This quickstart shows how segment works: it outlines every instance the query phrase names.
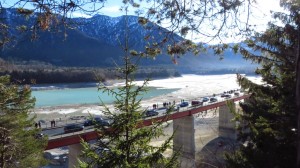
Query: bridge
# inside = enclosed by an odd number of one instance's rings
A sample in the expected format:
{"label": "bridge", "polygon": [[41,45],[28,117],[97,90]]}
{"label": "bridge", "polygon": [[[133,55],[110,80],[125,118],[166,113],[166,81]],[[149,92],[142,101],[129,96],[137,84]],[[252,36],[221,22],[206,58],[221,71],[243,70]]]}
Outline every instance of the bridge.
{"label": "bridge", "polygon": [[[193,107],[185,108],[179,111],[175,111],[171,113],[167,116],[162,116],[146,118],[141,126],[148,126],[152,125],[152,123],[157,121],[162,122],[173,120],[173,130],[177,129],[173,140],[174,150],[180,149],[182,155],[181,158],[182,159],[188,158],[190,160],[195,160],[195,138],[194,131],[195,133],[194,124],[194,114],[200,113],[204,111],[212,109],[219,108],[219,136],[231,138],[235,138],[235,123],[231,122],[231,120],[233,117],[227,104],[227,100],[228,101],[236,102],[245,99],[249,97],[249,95],[244,95],[238,96],[232,98],[217,102],[206,105]],[[79,132],[75,132],[71,134],[64,134],[57,136],[53,136],[49,137],[48,144],[45,150],[67,146],[69,147],[69,166],[73,166],[77,165],[77,158],[80,154],[82,149],[83,149],[80,143],[81,139],[88,142],[97,139],[98,134],[93,128],[88,130],[81,131]]]}

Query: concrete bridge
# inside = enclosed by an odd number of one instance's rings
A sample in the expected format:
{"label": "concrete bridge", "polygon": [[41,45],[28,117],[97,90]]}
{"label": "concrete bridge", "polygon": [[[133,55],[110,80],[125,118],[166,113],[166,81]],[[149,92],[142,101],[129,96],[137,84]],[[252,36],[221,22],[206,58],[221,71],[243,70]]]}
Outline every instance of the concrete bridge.
{"label": "concrete bridge", "polygon": [[[181,155],[180,158],[182,162],[188,160],[189,164],[193,166],[195,159],[195,137],[194,118],[194,114],[200,113],[204,111],[212,109],[219,108],[219,136],[235,139],[236,138],[235,129],[236,125],[231,121],[233,117],[227,104],[227,100],[228,101],[236,102],[245,99],[249,97],[249,94],[240,96],[210,104],[204,106],[190,107],[178,112],[177,111],[172,113],[167,116],[162,116],[150,118],[145,119],[140,127],[152,125],[153,121],[159,121],[163,122],[166,121],[173,120],[173,130],[176,130],[175,135],[173,140],[174,150],[180,150]],[[81,153],[82,149],[82,145],[80,144],[80,140],[89,141],[97,139],[98,135],[94,130],[95,129],[90,129],[70,134],[66,134],[58,136],[49,137],[48,144],[46,150],[65,146],[69,146],[69,167],[77,165],[77,159]]]}

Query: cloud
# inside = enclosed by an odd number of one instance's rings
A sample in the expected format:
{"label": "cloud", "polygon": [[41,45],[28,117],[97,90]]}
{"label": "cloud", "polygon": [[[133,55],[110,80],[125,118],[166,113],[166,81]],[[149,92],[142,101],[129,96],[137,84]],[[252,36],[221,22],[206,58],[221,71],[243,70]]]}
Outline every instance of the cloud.
{"label": "cloud", "polygon": [[103,12],[114,13],[120,13],[120,6],[109,6],[108,7],[104,7],[100,10]]}
{"label": "cloud", "polygon": [[93,16],[89,15],[79,12],[73,12],[71,17],[76,18],[78,17],[89,18]]}

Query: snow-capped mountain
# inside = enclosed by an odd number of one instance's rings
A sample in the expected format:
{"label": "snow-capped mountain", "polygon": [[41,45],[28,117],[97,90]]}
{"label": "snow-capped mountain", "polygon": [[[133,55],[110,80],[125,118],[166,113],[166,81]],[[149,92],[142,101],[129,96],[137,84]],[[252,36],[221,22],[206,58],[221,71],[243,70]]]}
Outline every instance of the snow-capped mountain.
{"label": "snow-capped mountain", "polygon": [[[12,43],[3,47],[1,53],[0,57],[5,59],[28,60],[37,60],[47,62],[55,65],[70,66],[99,66],[104,67],[113,66],[117,63],[121,63],[124,53],[122,48],[125,44],[126,35],[128,38],[128,48],[139,51],[144,49],[146,45],[156,41],[162,41],[168,31],[167,30],[152,23],[148,23],[145,27],[138,23],[139,19],[137,16],[128,16],[112,17],[101,15],[96,15],[90,18],[74,18],[69,20],[70,29],[66,29],[66,27],[58,26],[52,31],[38,31],[38,38],[32,41],[33,32],[29,31],[21,32],[18,26],[25,25],[31,29],[34,24],[35,18],[25,18],[16,13],[16,9],[7,9],[0,12],[1,21],[10,25],[9,33],[14,37]],[[213,55],[210,50],[206,53],[201,53],[200,56],[190,56],[193,54],[188,54],[178,59],[179,65],[173,65],[170,57],[165,54],[159,55],[156,60],[150,59],[143,59],[142,65],[164,65],[173,66],[180,69],[189,70],[194,70],[198,71],[200,69],[204,70],[220,68],[238,68],[250,65],[244,61],[240,56],[232,57],[233,52],[226,52],[231,60],[226,62],[226,56],[224,56],[225,62],[218,61],[219,57]],[[173,38],[168,38],[170,44],[184,39],[179,36],[174,34]]]}

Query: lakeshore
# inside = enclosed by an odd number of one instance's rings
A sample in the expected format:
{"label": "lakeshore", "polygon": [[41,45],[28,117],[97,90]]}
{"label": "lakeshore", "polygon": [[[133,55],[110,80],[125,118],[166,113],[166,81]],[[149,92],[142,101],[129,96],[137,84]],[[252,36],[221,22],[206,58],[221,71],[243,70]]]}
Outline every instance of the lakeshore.
{"label": "lakeshore", "polygon": [[[178,90],[170,93],[145,100],[141,102],[143,108],[152,107],[152,105],[158,103],[161,107],[163,102],[167,102],[175,100],[178,104],[182,99],[187,100],[193,100],[204,96],[208,96],[230,90],[239,88],[239,87],[236,81],[236,75],[232,74],[228,74],[224,75],[211,75],[207,76],[197,75],[183,75],[182,77],[163,79],[150,81],[148,86],[152,87],[169,88],[179,88]],[[229,146],[215,147],[217,143],[221,142],[218,138],[218,129],[219,115],[218,111],[213,110],[209,110],[206,115],[195,115],[195,139],[196,165],[201,164],[205,158],[212,158],[211,164],[216,156],[215,151],[220,153],[216,155],[222,155],[222,148],[225,148]],[[74,105],[70,106],[60,106],[34,109],[39,118],[43,118],[49,120],[61,118],[67,120],[74,116],[89,116],[90,114],[95,115],[103,115],[102,111],[104,107],[97,105]],[[164,129],[165,136],[160,137],[152,140],[151,145],[159,145],[163,143],[165,139],[173,133],[173,122],[170,120]],[[54,158],[56,156],[63,156],[68,154],[68,148],[61,147],[63,148],[53,149],[46,152]],[[257,77],[249,77],[249,79],[257,83],[261,83],[261,78]],[[207,146],[211,141],[215,141],[213,148],[214,151],[211,151],[212,148]],[[123,83],[117,82],[112,84],[112,86],[121,86]],[[164,153],[166,155],[170,155],[173,151],[169,150]],[[136,84],[141,85],[143,81],[137,81]],[[112,107],[112,103],[107,106]],[[204,151],[205,155],[202,155]]]}
{"label": "lakeshore", "polygon": [[[190,74],[188,75],[184,75],[181,77],[154,80],[149,82],[148,86],[151,87],[171,89],[178,89],[170,93],[160,95],[160,96],[149,98],[142,101],[141,104],[143,108],[151,108],[153,104],[159,104],[161,107],[163,102],[171,102],[175,101],[177,104],[181,100],[189,100],[198,99],[201,97],[208,96],[230,90],[239,88],[239,87],[236,81],[236,74],[214,75],[194,75]],[[36,114],[38,119],[46,120],[61,119],[67,119],[72,116],[89,116],[90,114],[95,115],[103,115],[102,111],[104,107],[100,105],[100,99],[98,104],[89,104],[67,105],[46,107],[42,107],[33,109],[34,114]],[[255,77],[250,76],[249,79],[257,83],[261,83],[261,78]],[[115,82],[117,83],[110,82],[112,87],[117,87],[123,84],[119,81]],[[138,86],[142,85],[143,81],[135,81]],[[108,107],[112,107],[112,104],[106,104]]]}

